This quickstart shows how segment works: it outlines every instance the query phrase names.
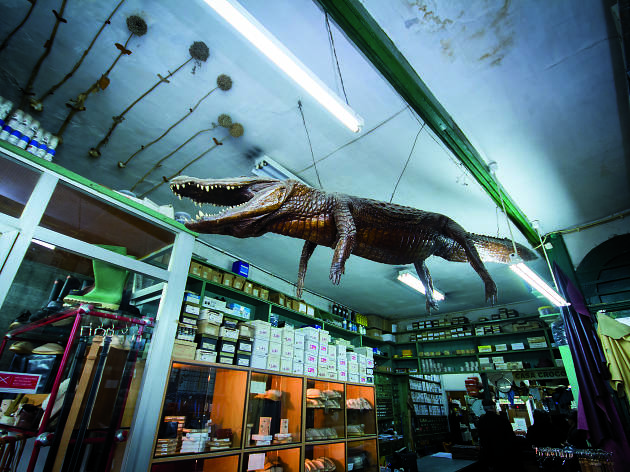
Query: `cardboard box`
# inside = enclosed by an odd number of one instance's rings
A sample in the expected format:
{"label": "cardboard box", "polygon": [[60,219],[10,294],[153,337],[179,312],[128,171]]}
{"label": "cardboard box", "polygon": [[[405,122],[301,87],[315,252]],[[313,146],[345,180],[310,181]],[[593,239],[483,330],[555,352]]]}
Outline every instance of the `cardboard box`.
{"label": "cardboard box", "polygon": [[217,359],[217,352],[198,349],[195,351],[195,355],[194,359],[199,361],[210,362],[215,363]]}
{"label": "cardboard box", "polygon": [[250,340],[239,339],[237,345],[237,351],[248,353],[252,354],[253,348],[253,342]]}
{"label": "cardboard box", "polygon": [[483,353],[488,353],[493,352],[492,346],[490,345],[485,345],[481,346],[478,346],[478,352]]}
{"label": "cardboard box", "polygon": [[309,377],[316,377],[317,375],[317,365],[313,365],[304,363],[304,375],[308,376]]}
{"label": "cardboard box", "polygon": [[293,366],[292,373],[295,375],[304,375],[304,363],[297,363],[293,362]]}
{"label": "cardboard box", "polygon": [[240,322],[238,323],[239,337],[242,338],[248,338],[250,339],[254,337],[254,335],[255,331],[253,326],[247,323]]}
{"label": "cardboard box", "polygon": [[346,371],[338,370],[337,373],[337,379],[345,382],[346,380],[347,382],[347,375],[348,375]]}
{"label": "cardboard box", "polygon": [[253,283],[252,283],[248,281],[244,282],[243,291],[248,294],[253,295]]}
{"label": "cardboard box", "polygon": [[201,277],[202,273],[202,264],[195,262],[191,262],[190,265],[189,270],[189,274],[195,275],[196,276]]}
{"label": "cardboard box", "polygon": [[238,339],[239,335],[239,330],[237,329],[228,328],[224,326],[222,326],[221,328],[220,326],[219,336],[223,338],[230,339],[234,340],[235,341]]}
{"label": "cardboard box", "polygon": [[229,273],[223,273],[222,275],[222,279],[221,284],[227,286],[232,287],[232,286],[234,279],[234,275]]}
{"label": "cardboard box", "polygon": [[280,343],[270,342],[269,345],[269,355],[272,356],[276,356],[280,357],[282,352],[282,344]]}
{"label": "cardboard box", "polygon": [[233,276],[232,287],[238,290],[243,290],[246,280],[245,278],[240,276],[235,275]]}
{"label": "cardboard box", "polygon": [[292,358],[281,357],[280,364],[280,371],[282,372],[289,373],[293,373],[293,362]]}
{"label": "cardboard box", "polygon": [[306,308],[306,313],[308,316],[315,317],[315,308],[309,305],[307,305]]}
{"label": "cardboard box", "polygon": [[192,305],[199,306],[200,302],[200,296],[196,294],[188,292],[187,291],[184,295],[184,303],[187,303]]}
{"label": "cardboard box", "polygon": [[199,349],[214,351],[218,349],[219,339],[215,337],[206,335],[201,335],[197,337],[197,345]]}
{"label": "cardboard box", "polygon": [[267,340],[263,340],[255,338],[253,343],[252,346],[252,354],[254,355],[263,356],[267,356],[269,353],[269,341]]}
{"label": "cardboard box", "polygon": [[237,349],[237,342],[233,340],[223,338],[219,340],[218,349],[220,355],[227,354],[235,354]]}
{"label": "cardboard box", "polygon": [[235,356],[234,355],[220,354],[218,358],[218,362],[224,364],[233,365],[234,363]]}
{"label": "cardboard box", "polygon": [[524,343],[512,343],[511,346],[512,350],[521,350],[525,349]]}
{"label": "cardboard box", "polygon": [[269,291],[266,289],[261,287],[260,289],[260,293],[259,297],[262,299],[267,300],[269,299]]}
{"label": "cardboard box", "polygon": [[279,355],[275,356],[268,356],[267,359],[267,370],[278,371],[280,370],[280,366],[281,358]]}
{"label": "cardboard box", "polygon": [[182,308],[182,313],[189,314],[196,316],[199,316],[200,312],[200,308],[197,304],[185,303],[183,307]]}
{"label": "cardboard box", "polygon": [[331,343],[331,338],[330,333],[326,330],[320,329],[322,330],[318,330],[319,332],[319,340],[320,344],[326,343],[327,344]]}
{"label": "cardboard box", "polygon": [[[268,299],[273,303],[275,303],[282,306],[286,306],[286,298],[284,294],[276,292],[275,292],[268,294]],[[261,294],[262,296],[262,292],[261,290]]]}
{"label": "cardboard box", "polygon": [[317,365],[318,361],[319,358],[317,354],[314,354],[307,351],[305,351],[304,358],[304,363],[306,364],[313,365]]}
{"label": "cardboard box", "polygon": [[283,333],[282,328],[273,327],[273,325],[270,329],[270,341],[273,342],[282,343],[283,335]]}
{"label": "cardboard box", "polygon": [[250,324],[254,326],[254,338],[259,339],[265,339],[269,340],[271,337],[271,324],[266,321],[254,320],[253,321],[249,321],[249,325]]}
{"label": "cardboard box", "polygon": [[266,369],[267,365],[267,356],[263,356],[253,355],[250,360],[250,365],[252,368],[259,369]]}
{"label": "cardboard box", "polygon": [[235,365],[247,367],[250,366],[251,360],[251,354],[240,352],[236,354],[235,363]]}
{"label": "cardboard box", "polygon": [[281,352],[281,356],[284,357],[292,358],[294,354],[294,349],[293,344],[283,343],[282,345]]}
{"label": "cardboard box", "polygon": [[193,341],[185,341],[176,339],[173,346],[172,357],[184,359],[195,359],[195,352],[197,348],[197,344]]}
{"label": "cardboard box", "polygon": [[507,351],[507,344],[498,344],[496,345],[495,346],[495,351],[498,352],[503,351]]}

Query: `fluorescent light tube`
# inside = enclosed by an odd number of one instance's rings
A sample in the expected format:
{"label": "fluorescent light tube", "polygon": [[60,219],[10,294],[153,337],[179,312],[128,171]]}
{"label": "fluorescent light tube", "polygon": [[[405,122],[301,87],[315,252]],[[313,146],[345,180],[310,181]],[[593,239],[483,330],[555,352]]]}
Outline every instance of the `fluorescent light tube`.
{"label": "fluorescent light tube", "polygon": [[56,248],[57,247],[49,243],[36,239],[32,238],[34,239],[31,240],[33,244],[34,243],[49,249],[51,250],[55,250]]}
{"label": "fluorescent light tube", "polygon": [[252,173],[259,176],[275,178],[281,180],[292,179],[307,184],[301,179],[269,157],[264,155],[255,160],[255,164]]}
{"label": "fluorescent light tube", "polygon": [[[420,292],[425,295],[426,289],[418,277],[408,271],[400,271],[397,277],[399,281]],[[445,298],[444,294],[434,289],[433,292],[433,297],[437,300],[444,300]]]}
{"label": "fluorescent light tube", "polygon": [[353,132],[358,132],[362,125],[362,119],[344,103],[282,44],[239,4],[233,0],[203,0],[217,13],[232,26],[254,46],[307,92],[340,121]]}
{"label": "fluorescent light tube", "polygon": [[567,306],[568,304],[566,300],[561,296],[551,287],[534,272],[522,262],[518,262],[509,266],[511,270],[517,274],[529,284],[538,291],[556,306]]}

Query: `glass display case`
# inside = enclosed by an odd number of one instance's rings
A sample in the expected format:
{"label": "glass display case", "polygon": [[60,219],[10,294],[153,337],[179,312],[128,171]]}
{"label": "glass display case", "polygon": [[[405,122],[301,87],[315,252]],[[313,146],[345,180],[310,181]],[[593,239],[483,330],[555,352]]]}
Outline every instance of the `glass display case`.
{"label": "glass display case", "polygon": [[347,470],[366,472],[378,472],[377,442],[375,438],[371,440],[349,441],[347,444]]}
{"label": "glass display case", "polygon": [[174,362],[171,369],[155,448],[155,457],[223,451],[241,448],[243,416],[243,409],[233,407],[245,403],[247,380],[247,371]]}
{"label": "glass display case", "polygon": [[301,472],[301,447],[282,449],[257,453],[253,452],[245,454],[241,471],[246,472]]}
{"label": "glass display case", "polygon": [[246,445],[250,447],[276,445],[296,443],[301,441],[304,378],[294,377],[256,372],[251,372],[247,412],[246,437]]}
{"label": "glass display case", "polygon": [[[9,387],[0,385],[0,430],[20,432],[34,443],[27,471],[33,470],[40,448],[34,439],[38,433],[53,432],[54,437],[46,458],[46,468],[74,470],[84,461],[101,464],[107,469],[120,470],[124,461],[128,470],[147,470],[154,446],[145,440],[148,433],[152,436],[159,421],[155,403],[160,401],[168,370],[172,340],[170,314],[182,304],[183,286],[192,253],[194,235],[176,222],[142,205],[53,164],[37,159],[17,148],[0,143],[0,328],[4,336],[0,352],[0,371],[15,384]],[[152,341],[157,339],[166,349],[151,349]],[[133,417],[144,419],[134,431]],[[178,260],[171,260],[170,255],[177,250]]]}
{"label": "glass display case", "polygon": [[345,438],[345,417],[344,413],[345,393],[344,384],[312,379],[307,379],[306,404],[306,428],[305,433],[307,442]]}
{"label": "glass display case", "polygon": [[304,472],[332,472],[334,471],[343,472],[346,468],[346,445],[343,441],[339,443],[325,444],[307,445],[305,449]]}
{"label": "glass display case", "polygon": [[374,387],[349,384],[346,387],[346,403],[347,425],[347,432],[348,438],[367,436],[376,434],[376,416],[374,407],[375,403],[375,394]]}

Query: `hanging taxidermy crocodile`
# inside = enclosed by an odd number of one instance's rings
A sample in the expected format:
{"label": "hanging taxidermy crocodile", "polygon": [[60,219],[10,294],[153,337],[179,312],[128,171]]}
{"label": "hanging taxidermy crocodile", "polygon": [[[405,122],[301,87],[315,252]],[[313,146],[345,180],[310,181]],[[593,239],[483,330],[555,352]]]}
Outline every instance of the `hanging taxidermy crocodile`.
{"label": "hanging taxidermy crocodile", "polygon": [[[305,240],[300,260],[296,296],[301,297],[309,258],[318,244],[335,249],[329,276],[334,285],[339,283],[347,259],[352,254],[374,261],[394,265],[413,264],[426,290],[426,310],[438,307],[433,295],[433,283],[425,262],[429,256],[438,256],[452,262],[468,262],[484,282],[486,302],[496,303],[497,288],[482,261],[509,263],[512,246],[510,240],[469,233],[447,216],[395,204],[314,189],[297,181],[254,177],[243,177],[220,179],[203,179],[181,176],[171,180],[170,187],[177,196],[191,198],[197,204],[229,207],[214,215],[200,211],[195,220],[187,221],[186,226],[195,232],[228,235],[241,238],[254,237],[270,232]],[[535,254],[521,245],[517,245],[520,258],[527,260],[536,259]]]}

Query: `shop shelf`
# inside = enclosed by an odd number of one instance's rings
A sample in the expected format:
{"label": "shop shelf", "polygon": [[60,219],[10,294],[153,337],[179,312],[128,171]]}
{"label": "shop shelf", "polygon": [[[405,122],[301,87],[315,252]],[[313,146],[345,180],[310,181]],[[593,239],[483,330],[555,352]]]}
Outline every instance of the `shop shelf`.
{"label": "shop shelf", "polygon": [[344,413],[345,401],[345,391],[343,383],[330,382],[322,380],[311,379],[307,379],[306,402],[307,407],[306,411],[305,432],[306,441],[309,442],[325,440],[336,440],[345,438],[345,417]]}

